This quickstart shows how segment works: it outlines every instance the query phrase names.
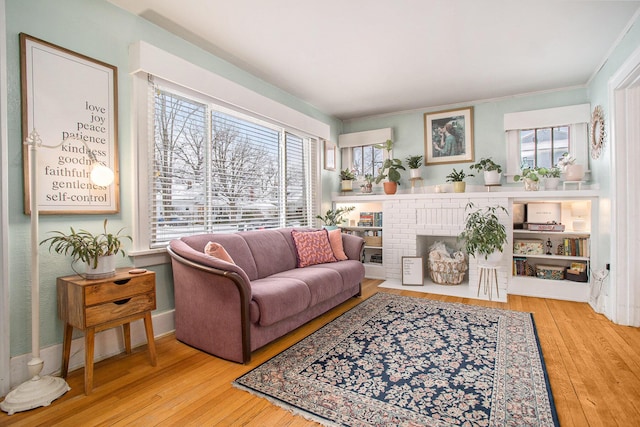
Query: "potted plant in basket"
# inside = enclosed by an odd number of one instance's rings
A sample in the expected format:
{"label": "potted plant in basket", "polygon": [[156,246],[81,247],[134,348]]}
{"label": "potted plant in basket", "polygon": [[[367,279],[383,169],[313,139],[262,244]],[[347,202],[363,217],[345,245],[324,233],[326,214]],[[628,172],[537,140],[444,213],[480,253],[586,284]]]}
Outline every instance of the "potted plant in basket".
{"label": "potted plant in basket", "polygon": [[114,234],[107,231],[107,219],[105,219],[103,225],[103,233],[94,234],[82,229],[77,231],[71,226],[69,235],[59,231],[52,231],[57,235],[47,238],[39,243],[41,244],[49,243],[49,252],[53,251],[59,254],[70,255],[72,259],[72,268],[75,272],[74,264],[79,261],[83,261],[86,265],[86,270],[83,276],[88,279],[95,279],[109,277],[115,275],[115,256],[120,253],[124,258],[125,252],[122,248],[122,239],[128,239],[132,241],[131,237],[127,235],[121,235],[123,228]]}
{"label": "potted plant in basket", "polygon": [[471,256],[478,259],[483,263],[493,264],[497,264],[502,256],[503,247],[507,242],[507,236],[505,227],[499,220],[497,214],[500,210],[507,213],[507,210],[501,206],[489,206],[482,208],[477,208],[471,201],[466,206],[465,211],[476,209],[466,215],[464,229],[458,236],[458,240],[463,242],[466,252]]}
{"label": "potted plant in basket", "polygon": [[416,178],[420,178],[420,171],[419,169],[422,164],[423,159],[423,155],[413,155],[406,158],[407,165],[410,170],[410,178],[414,179]]}
{"label": "potted plant in basket", "polygon": [[452,182],[453,184],[454,192],[461,193],[465,192],[466,185],[463,180],[467,177],[473,177],[473,174],[466,174],[462,168],[459,172],[454,168],[452,172],[446,177],[446,182]]}
{"label": "potted plant in basket", "polygon": [[345,215],[354,210],[356,206],[350,206],[346,207],[342,207],[335,209],[331,209],[327,210],[324,216],[318,215],[315,217],[320,220],[325,224],[324,227],[329,230],[338,228],[338,224],[341,224],[346,219]]}
{"label": "potted plant in basket", "polygon": [[391,153],[393,142],[389,139],[383,144],[378,144],[374,146],[377,148],[387,150],[388,156],[379,172],[379,173],[375,180],[376,184],[380,183],[384,178],[389,179],[383,183],[385,194],[395,194],[397,190],[397,187],[400,183],[401,176],[399,170],[406,170],[400,159],[391,158]]}
{"label": "potted plant in basket", "polygon": [[354,172],[346,168],[345,170],[341,170],[340,172],[341,182],[341,187],[342,191],[351,191],[353,186],[353,181],[356,178]]}
{"label": "potted plant in basket", "polygon": [[538,169],[526,166],[526,164],[521,165],[522,173],[514,175],[514,182],[519,182],[521,179],[524,183],[524,187],[526,191],[537,191],[539,188],[540,175],[539,177]]}
{"label": "potted plant in basket", "polygon": [[470,169],[475,169],[478,173],[483,172],[483,176],[485,185],[500,185],[502,168],[499,164],[495,163],[491,158],[482,158],[480,161],[470,166]]}

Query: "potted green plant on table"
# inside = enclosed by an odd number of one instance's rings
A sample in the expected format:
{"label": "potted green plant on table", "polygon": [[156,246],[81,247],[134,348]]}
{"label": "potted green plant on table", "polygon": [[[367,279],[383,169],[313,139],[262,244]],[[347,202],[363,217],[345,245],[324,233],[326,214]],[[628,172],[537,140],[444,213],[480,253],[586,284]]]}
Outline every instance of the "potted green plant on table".
{"label": "potted green plant on table", "polygon": [[353,181],[356,178],[354,172],[347,168],[345,169],[340,171],[341,183],[341,187],[342,191],[352,191],[353,185]]}
{"label": "potted green plant on table", "polygon": [[521,174],[514,175],[514,182],[519,182],[521,179],[524,183],[525,191],[538,191],[539,187],[540,176],[538,172],[538,169],[526,166],[524,163],[521,167]]}
{"label": "potted green plant on table", "polygon": [[375,181],[378,185],[382,180],[387,179],[383,184],[385,194],[395,194],[397,190],[397,186],[400,184],[401,176],[399,170],[406,170],[400,159],[391,158],[391,153],[393,142],[389,139],[384,143],[375,145],[376,148],[386,150],[388,155],[383,164]]}
{"label": "potted green plant on table", "polygon": [[465,192],[466,184],[463,180],[468,177],[473,177],[473,174],[466,174],[462,168],[459,172],[454,168],[452,172],[446,177],[446,182],[452,182],[453,184],[454,192],[461,193]]}
{"label": "potted green plant on table", "polygon": [[502,169],[501,165],[497,164],[490,158],[482,158],[480,161],[470,166],[470,169],[475,169],[478,173],[483,172],[483,176],[485,185],[500,185]]}
{"label": "potted green plant on table", "polygon": [[77,272],[74,267],[74,264],[79,261],[83,261],[86,265],[86,270],[84,275],[77,273],[88,279],[95,279],[109,277],[115,275],[115,256],[120,253],[124,258],[125,252],[122,248],[122,239],[128,239],[132,241],[130,236],[121,234],[124,228],[121,229],[114,234],[107,231],[107,219],[105,219],[103,225],[103,232],[95,234],[83,229],[77,231],[71,226],[69,235],[59,231],[52,231],[55,235],[40,242],[41,245],[47,243],[49,244],[49,252],[53,251],[59,254],[70,255],[72,259],[72,269]]}
{"label": "potted green plant on table", "polygon": [[544,186],[545,190],[555,190],[558,188],[560,181],[560,176],[561,172],[560,168],[554,166],[550,168],[540,167],[537,171],[538,175],[544,178]]}
{"label": "potted green plant on table", "polygon": [[422,165],[423,159],[423,155],[413,155],[406,158],[406,163],[409,168],[410,172],[410,178],[413,179],[421,178],[419,169]]}
{"label": "potted green plant on table", "polygon": [[482,263],[495,265],[499,262],[502,256],[503,248],[507,241],[507,236],[505,227],[500,221],[498,217],[499,210],[508,213],[506,209],[501,206],[487,206],[483,208],[478,208],[470,201],[465,208],[465,212],[472,211],[466,214],[464,229],[458,236],[458,240],[464,242],[464,247],[467,253],[477,259]]}
{"label": "potted green plant on table", "polygon": [[338,225],[344,222],[346,214],[347,214],[355,209],[355,206],[350,206],[346,207],[342,207],[335,209],[330,209],[326,211],[325,215],[317,215],[316,218],[320,220],[324,223],[324,228],[329,229],[334,229],[338,228]]}

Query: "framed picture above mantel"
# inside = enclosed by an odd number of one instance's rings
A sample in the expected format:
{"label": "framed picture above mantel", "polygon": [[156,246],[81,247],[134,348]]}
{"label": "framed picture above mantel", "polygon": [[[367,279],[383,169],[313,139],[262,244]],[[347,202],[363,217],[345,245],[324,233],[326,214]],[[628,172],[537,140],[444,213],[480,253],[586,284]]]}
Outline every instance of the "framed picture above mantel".
{"label": "framed picture above mantel", "polygon": [[[106,214],[119,212],[119,192],[117,134],[117,68],[113,66],[28,35],[20,33],[21,61],[22,117],[22,142],[36,132],[41,141],[38,151],[36,172],[39,189],[37,196],[30,193],[31,168],[29,158],[29,145],[23,143],[24,189],[25,213],[30,215],[31,205],[30,197],[36,197],[39,214]],[[108,167],[115,175],[113,184],[106,186],[97,185],[91,182],[90,172],[93,161]]]}
{"label": "framed picture above mantel", "polygon": [[473,106],[457,109],[424,113],[425,155],[425,165],[446,164],[468,162],[474,162],[473,127]]}

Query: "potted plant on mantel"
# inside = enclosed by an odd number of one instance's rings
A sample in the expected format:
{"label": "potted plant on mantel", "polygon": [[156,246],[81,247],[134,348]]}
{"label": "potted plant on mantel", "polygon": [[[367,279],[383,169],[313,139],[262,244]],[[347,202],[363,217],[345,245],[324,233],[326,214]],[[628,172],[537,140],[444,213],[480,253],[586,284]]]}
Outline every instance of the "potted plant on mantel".
{"label": "potted plant on mantel", "polygon": [[[120,252],[124,258],[125,252],[122,248],[122,239],[126,238],[132,241],[131,237],[127,235],[120,235],[124,228],[114,234],[107,231],[107,219],[105,219],[103,225],[103,233],[95,234],[85,230],[76,231],[71,226],[69,235],[59,231],[52,231],[57,235],[47,238],[39,243],[41,244],[49,243],[49,252],[53,251],[59,254],[70,255],[72,259],[71,267],[78,274],[88,279],[96,279],[110,277],[115,275],[115,256]],[[84,276],[75,270],[74,264],[79,261],[83,261],[86,265],[86,270]]]}
{"label": "potted plant on mantel", "polygon": [[345,219],[345,215],[354,210],[356,206],[350,206],[346,207],[342,207],[335,209],[331,209],[327,210],[324,216],[318,215],[315,217],[320,220],[325,224],[324,228],[328,230],[337,229],[339,224],[343,223]]}
{"label": "potted plant on mantel", "polygon": [[559,187],[561,171],[559,167],[555,167],[548,168],[542,167],[538,169],[538,174],[544,178],[544,186],[545,190],[555,190]]}
{"label": "potted plant on mantel", "polygon": [[401,176],[399,170],[406,170],[400,159],[391,158],[391,153],[393,142],[389,139],[384,143],[375,145],[376,148],[386,150],[388,155],[383,164],[376,179],[376,184],[380,183],[385,178],[389,180],[383,183],[385,194],[395,194],[397,190],[397,187],[400,183]]}
{"label": "potted plant on mantel", "polygon": [[355,176],[354,172],[348,169],[345,169],[340,171],[341,183],[341,187],[342,191],[352,191],[353,184],[353,180],[355,180]]}
{"label": "potted plant on mantel", "polygon": [[464,193],[466,188],[466,184],[463,180],[468,177],[473,177],[473,174],[466,174],[462,168],[459,172],[454,168],[452,172],[446,177],[446,182],[452,182],[453,184],[454,192],[459,193]]}
{"label": "potted plant on mantel", "polygon": [[480,161],[470,166],[470,169],[475,169],[478,173],[483,172],[483,176],[485,185],[500,185],[502,169],[501,165],[497,164],[490,158],[482,158]]}
{"label": "potted plant on mantel", "polygon": [[406,158],[407,165],[410,171],[410,179],[416,179],[421,177],[419,168],[422,166],[423,159],[423,155],[413,155]]}
{"label": "potted plant on mantel", "polygon": [[499,210],[508,213],[506,209],[502,206],[489,206],[482,208],[478,208],[470,201],[465,208],[465,212],[471,209],[476,209],[466,215],[464,230],[458,236],[458,240],[463,242],[466,252],[470,255],[479,260],[479,263],[487,265],[497,265],[501,259],[504,246],[507,242],[507,236],[505,227],[499,220],[497,214]]}
{"label": "potted plant on mantel", "polygon": [[524,163],[521,167],[522,171],[521,174],[514,175],[514,182],[519,182],[521,179],[524,183],[524,187],[526,191],[537,191],[539,188],[540,175],[539,177],[538,169],[530,167],[525,167]]}

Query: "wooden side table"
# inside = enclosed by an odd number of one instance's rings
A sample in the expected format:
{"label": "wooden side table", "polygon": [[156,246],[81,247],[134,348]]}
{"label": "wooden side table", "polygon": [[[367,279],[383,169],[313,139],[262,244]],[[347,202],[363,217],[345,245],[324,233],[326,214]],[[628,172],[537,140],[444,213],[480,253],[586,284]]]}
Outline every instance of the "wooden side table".
{"label": "wooden side table", "polygon": [[147,339],[151,365],[156,366],[157,361],[151,313],[156,308],[155,287],[155,273],[149,270],[139,274],[129,274],[130,268],[117,269],[116,275],[108,278],[92,280],[88,280],[76,275],[57,278],[57,296],[59,317],[64,321],[64,333],[61,377],[67,377],[73,328],[77,328],[85,332],[85,362],[84,385],[86,395],[91,394],[93,383],[94,345],[95,333],[107,329],[123,325],[125,347],[127,354],[131,352],[130,322],[143,318]]}

